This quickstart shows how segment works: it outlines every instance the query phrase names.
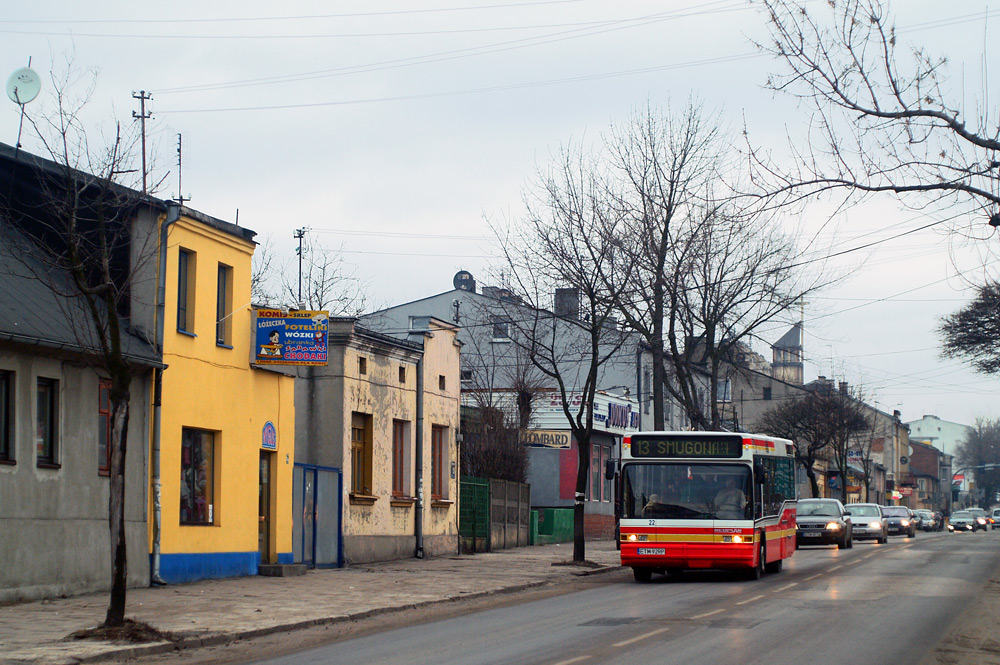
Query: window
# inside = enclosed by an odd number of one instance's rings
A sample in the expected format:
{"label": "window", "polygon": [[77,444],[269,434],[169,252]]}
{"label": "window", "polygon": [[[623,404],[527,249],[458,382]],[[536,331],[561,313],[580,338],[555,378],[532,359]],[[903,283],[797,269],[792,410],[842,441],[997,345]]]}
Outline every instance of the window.
{"label": "window", "polygon": [[447,462],[445,449],[446,435],[446,428],[442,426],[432,425],[432,432],[431,487],[432,499],[442,500],[447,498],[447,484],[444,469],[445,463]]}
{"label": "window", "polygon": [[763,388],[763,400],[768,401],[772,400],[772,388],[769,386]]}
{"label": "window", "polygon": [[53,379],[38,378],[37,383],[36,418],[36,460],[38,466],[58,467],[58,381]]}
{"label": "window", "polygon": [[409,495],[409,432],[410,422],[394,419],[393,424],[392,455],[392,496],[397,497],[404,497]]}
{"label": "window", "polygon": [[600,501],[602,486],[600,468],[601,446],[597,444],[591,444],[590,477],[587,489],[587,500],[594,501]]}
{"label": "window", "polygon": [[405,384],[406,380],[406,368],[403,366],[399,366],[399,384]]}
{"label": "window", "polygon": [[214,525],[215,438],[214,432],[185,427],[182,431],[181,457],[180,523],[186,525]]}
{"label": "window", "polygon": [[358,367],[359,375],[367,375],[367,359],[363,357],[359,357],[358,362]]}
{"label": "window", "polygon": [[504,340],[505,341],[509,340],[509,322],[503,318],[495,317],[491,317],[492,329],[492,337],[494,341]]}
{"label": "window", "polygon": [[102,379],[99,383],[99,417],[98,440],[98,469],[99,475],[106,476],[110,475],[111,459],[111,434],[112,430],[110,396],[111,381]]}
{"label": "window", "polygon": [[446,377],[443,375],[439,375],[439,379],[438,384],[439,390],[444,391],[446,390]]}
{"label": "window", "polygon": [[0,463],[13,463],[15,460],[13,448],[13,373],[8,371],[0,371]]}
{"label": "window", "polygon": [[651,372],[646,368],[643,372],[643,385],[639,393],[641,400],[644,396],[648,396],[648,398],[643,400],[643,408],[645,414],[649,414],[652,400]]}
{"label": "window", "polygon": [[194,285],[196,262],[194,253],[182,248],[179,252],[178,265],[177,325],[178,331],[189,333],[193,333],[195,296],[194,291]]}
{"label": "window", "polygon": [[218,345],[231,347],[232,341],[232,327],[230,318],[232,314],[232,268],[220,263],[218,267],[216,327],[216,337]]}
{"label": "window", "polygon": [[351,467],[352,471],[351,484],[352,493],[368,496],[373,495],[372,482],[372,415],[352,411],[351,444]]}
{"label": "window", "polygon": [[473,370],[471,369],[462,369],[460,375],[460,380],[464,383],[468,383],[472,381],[474,377]]}

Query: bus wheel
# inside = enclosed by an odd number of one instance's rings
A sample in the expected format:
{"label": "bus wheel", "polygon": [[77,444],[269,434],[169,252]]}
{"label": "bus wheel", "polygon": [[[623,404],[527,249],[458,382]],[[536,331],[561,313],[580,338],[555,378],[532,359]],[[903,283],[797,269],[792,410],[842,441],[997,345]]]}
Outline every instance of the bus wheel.
{"label": "bus wheel", "polygon": [[652,570],[648,568],[633,567],[633,573],[635,581],[640,582],[650,582],[652,575]]}

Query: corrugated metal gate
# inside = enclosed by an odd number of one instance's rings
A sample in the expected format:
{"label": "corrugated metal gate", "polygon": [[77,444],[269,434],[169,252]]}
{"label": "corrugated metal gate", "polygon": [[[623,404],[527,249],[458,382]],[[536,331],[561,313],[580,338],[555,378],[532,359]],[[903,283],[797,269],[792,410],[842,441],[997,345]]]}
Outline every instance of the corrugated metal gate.
{"label": "corrugated metal gate", "polygon": [[494,550],[528,545],[530,541],[530,486],[526,484],[490,478],[490,549]]}
{"label": "corrugated metal gate", "polygon": [[460,482],[460,501],[459,530],[463,552],[489,551],[530,545],[530,485],[505,480],[464,477]]}

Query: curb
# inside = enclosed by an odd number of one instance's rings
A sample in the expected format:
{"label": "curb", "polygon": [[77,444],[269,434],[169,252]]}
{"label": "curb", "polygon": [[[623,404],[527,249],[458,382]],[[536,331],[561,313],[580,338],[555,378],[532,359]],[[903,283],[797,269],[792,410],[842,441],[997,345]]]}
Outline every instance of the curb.
{"label": "curb", "polygon": [[[515,593],[550,585],[554,580],[545,580],[525,583],[499,589],[452,596],[403,605],[376,608],[348,614],[318,618],[248,630],[208,634],[198,637],[180,638],[175,641],[123,646],[87,656],[73,656],[67,654],[63,662],[82,663],[96,663],[115,658],[134,658],[146,655],[156,655],[177,651],[228,644],[240,640],[259,638],[283,632],[290,632],[320,626],[332,625],[365,619],[377,616],[449,603]],[[615,570],[617,566],[604,566],[594,569],[571,573],[575,576],[590,576]],[[34,662],[19,660],[0,660],[3,664],[20,665]]]}

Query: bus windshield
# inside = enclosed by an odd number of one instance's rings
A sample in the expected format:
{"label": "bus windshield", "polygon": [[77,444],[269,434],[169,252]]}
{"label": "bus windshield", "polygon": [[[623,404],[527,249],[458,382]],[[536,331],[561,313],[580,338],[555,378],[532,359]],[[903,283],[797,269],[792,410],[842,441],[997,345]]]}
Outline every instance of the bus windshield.
{"label": "bus windshield", "polygon": [[622,518],[681,519],[701,520],[708,519],[752,519],[751,471],[747,464],[684,463],[628,463],[622,470]]}

